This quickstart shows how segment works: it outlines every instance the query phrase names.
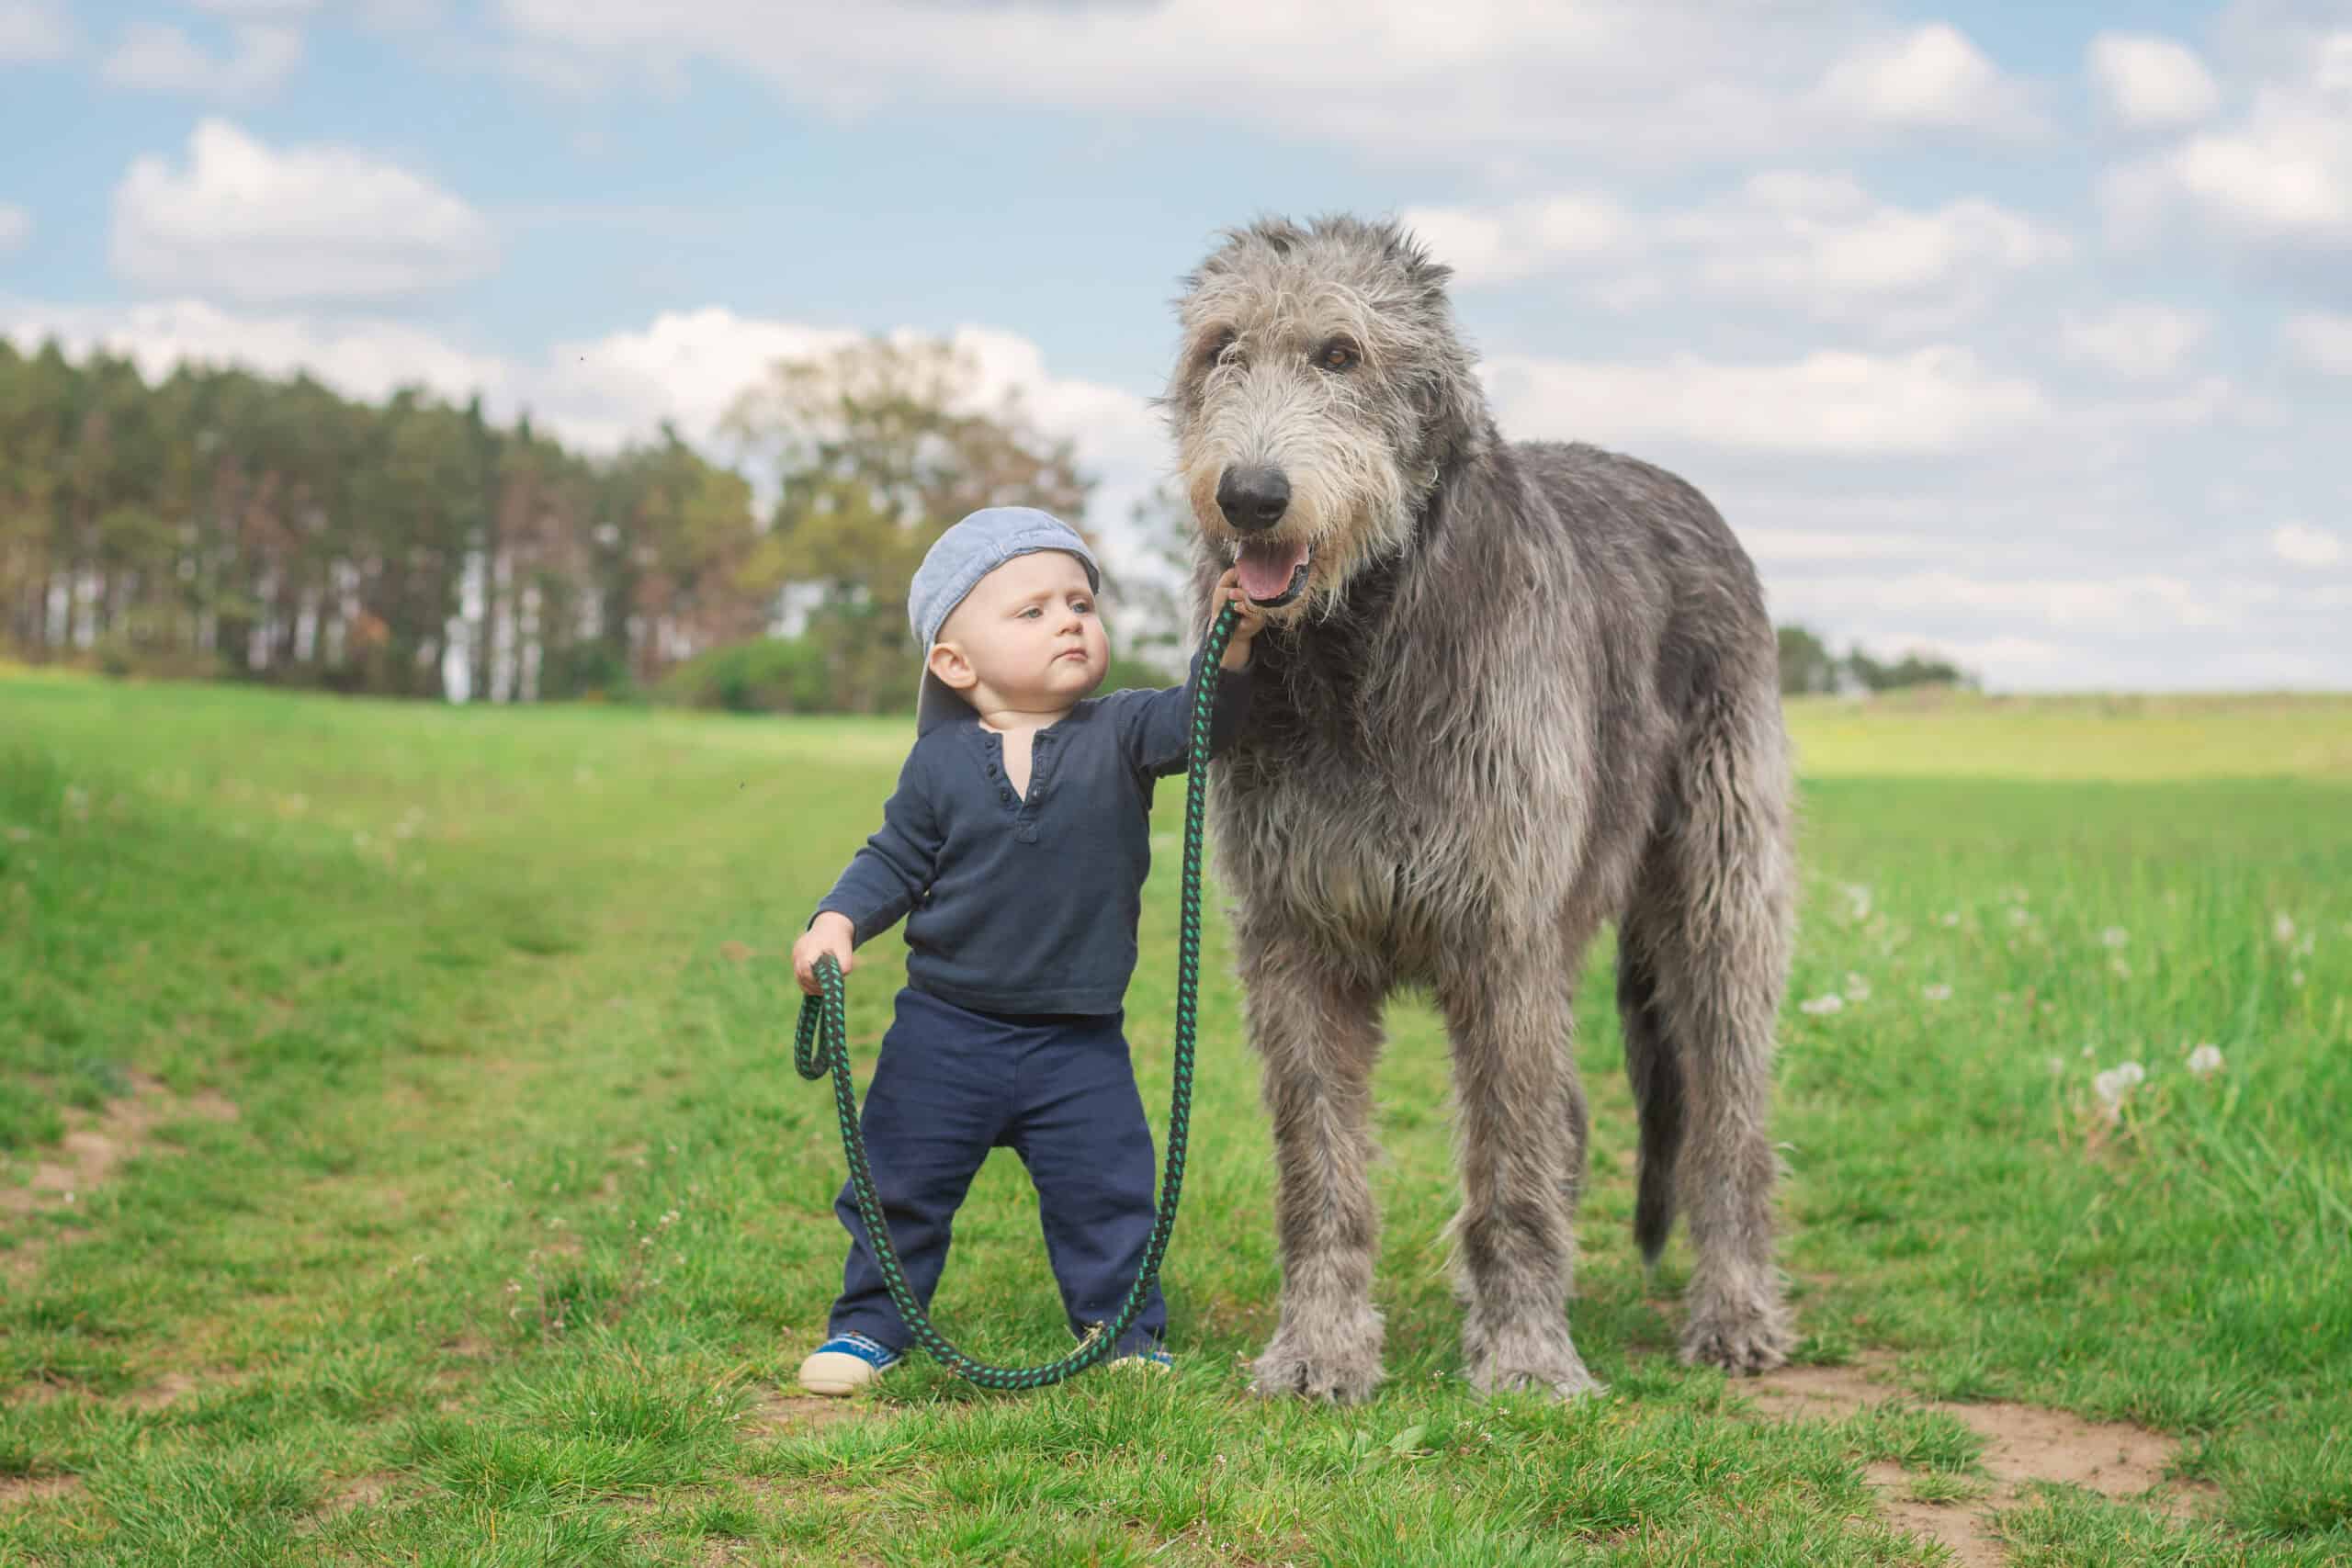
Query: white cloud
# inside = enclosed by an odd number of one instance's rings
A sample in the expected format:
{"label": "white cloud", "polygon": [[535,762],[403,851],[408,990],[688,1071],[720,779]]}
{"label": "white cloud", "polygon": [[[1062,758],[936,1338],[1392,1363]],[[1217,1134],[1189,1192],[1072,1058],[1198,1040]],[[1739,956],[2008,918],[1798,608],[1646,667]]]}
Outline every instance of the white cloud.
{"label": "white cloud", "polygon": [[1495,356],[1483,368],[1506,427],[1516,436],[1587,440],[1611,446],[1660,439],[1720,450],[1859,457],[1957,452],[1984,445],[2041,415],[2045,400],[2032,382],[1986,370],[1969,349],[1934,344],[1902,355],[1879,355],[1824,350],[1781,364],[1732,365],[1681,355],[1661,363],[1588,363],[1511,355]]}
{"label": "white cloud", "polygon": [[1960,30],[1940,21],[1859,45],[1831,65],[1817,87],[1815,100],[1826,108],[1865,124],[1911,129],[1969,130],[2007,135],[2037,132],[2042,127],[2020,85],[2008,78]]}
{"label": "white cloud", "polygon": [[678,81],[686,63],[704,60],[763,79],[798,105],[849,119],[899,105],[1023,104],[1141,117],[1175,115],[1430,161],[1536,162],[1563,152],[1598,152],[1632,164],[1748,158],[1759,150],[1841,145],[1858,130],[2016,130],[2026,120],[2022,95],[1952,29],[1934,27],[1891,41],[1889,61],[1839,63],[1842,50],[1879,15],[1869,0],[1830,0],[1799,8],[1720,6],[1708,0],[1581,0],[1572,6],[1512,0],[1359,0],[1337,27],[1329,7],[1261,0],[1167,0],[1154,5],[1020,0],[956,7],[925,0],[869,0],[852,7],[813,0],[688,0],[657,8],[605,0],[501,0],[512,68],[568,93]]}
{"label": "white cloud", "polygon": [[1866,604],[1873,615],[1923,616],[1966,612],[1985,619],[2022,621],[2046,630],[2080,632],[2100,630],[2143,633],[2153,627],[2209,628],[2242,626],[2248,612],[2278,599],[2278,590],[2272,584],[2248,581],[2193,581],[2174,573],[2144,572],[2109,577],[1991,579],[1946,569],[1882,577],[1811,576],[1802,581],[1803,599],[1844,607]]}
{"label": "white cloud", "polygon": [[203,12],[238,21],[289,22],[308,17],[319,9],[321,0],[189,0],[195,8]]}
{"label": "white cloud", "polygon": [[1611,197],[1573,194],[1521,202],[1496,209],[1412,208],[1399,217],[1464,284],[1506,282],[1544,271],[1562,262],[1587,259],[1623,251],[1634,238],[1634,220]]}
{"label": "white cloud", "polygon": [[2316,568],[2333,566],[2344,558],[2345,550],[2341,541],[2330,531],[2299,522],[2290,522],[2276,527],[2268,536],[2272,551],[2278,558],[2293,566]]}
{"label": "white cloud", "polygon": [[1874,200],[1850,175],[1770,169],[1751,176],[1730,193],[1681,210],[1635,216],[1603,196],[1571,195],[1493,208],[1408,209],[1403,219],[1467,285],[1505,282],[1566,267],[1595,276],[1594,295],[1622,310],[1669,296],[1701,295],[1792,307],[1824,321],[1861,322],[1889,334],[1939,331],[1978,310],[2005,279],[2070,255],[2068,238],[1989,200],[1966,197],[1932,209],[1908,209]]}
{"label": "white cloud", "polygon": [[2299,57],[2296,74],[2262,81],[2246,113],[2233,123],[2191,135],[2161,152],[2119,168],[2103,180],[2101,193],[2111,230],[2123,243],[2151,243],[2178,226],[2211,232],[2244,250],[2290,259],[2352,255],[2352,28],[2327,36]]}
{"label": "white cloud", "polygon": [[[716,436],[718,422],[737,395],[760,381],[774,360],[815,355],[854,339],[848,330],[741,315],[719,307],[660,313],[643,326],[553,344],[543,356],[530,360],[472,349],[407,322],[315,313],[251,313],[184,299],[124,307],[0,305],[0,333],[28,351],[51,335],[76,357],[97,346],[129,355],[152,380],[183,362],[241,366],[269,376],[306,371],[348,396],[379,401],[404,385],[421,385],[453,401],[479,393],[492,417],[507,420],[524,412],[579,450],[605,453],[652,436],[662,420],[722,460],[732,455]],[[1082,464],[1102,476],[1090,520],[1118,548],[1126,538],[1127,509],[1165,466],[1165,434],[1144,397],[1054,373],[1035,345],[1015,333],[967,324],[950,335],[978,367],[979,396],[989,400],[1016,388],[1042,429],[1071,438]]]}
{"label": "white cloud", "polygon": [[46,306],[0,303],[0,332],[27,349],[53,335],[70,355],[79,356],[98,346],[130,357],[150,379],[161,378],[181,361],[238,367],[278,376],[304,369],[349,396],[379,400],[402,385],[419,382],[454,398],[480,389],[490,402],[510,409],[519,389],[517,367],[498,356],[466,351],[423,329],[390,321],[235,313],[207,302],[187,299],[118,306]]}
{"label": "white cloud", "polygon": [[1742,544],[1759,564],[1812,564],[1878,559],[1892,560],[1928,558],[1948,553],[1951,547],[1949,540],[1917,536],[1742,525],[1735,529]]}
{"label": "white cloud", "polygon": [[2070,318],[2062,330],[2061,343],[2070,357],[2099,366],[2125,378],[2148,379],[2171,375],[2206,335],[2211,322],[2199,312],[2153,303],[2120,303],[2098,316]]}
{"label": "white cloud", "polygon": [[243,101],[265,96],[282,83],[299,62],[303,49],[299,32],[280,26],[247,25],[234,28],[235,53],[224,62],[207,54],[179,26],[164,23],[137,22],[125,26],[117,47],[101,67],[104,80],[119,87]]}
{"label": "white cloud", "polygon": [[2352,315],[2315,311],[2300,313],[2289,319],[2280,329],[2290,351],[2307,366],[2331,375],[2352,376]]}
{"label": "white cloud", "polygon": [[365,152],[332,146],[273,149],[223,120],[206,118],[191,136],[185,170],[153,156],[136,160],[115,193],[110,259],[119,276],[154,290],[187,290],[247,301],[381,299],[461,282],[488,273],[496,262],[496,246],[488,223],[466,203],[421,176]]}
{"label": "white cloud", "polygon": [[20,207],[0,202],[0,254],[4,254],[22,245],[32,231],[33,223],[29,213]]}
{"label": "white cloud", "polygon": [[2168,572],[1994,575],[1963,568],[1880,575],[1770,570],[1767,568],[1769,598],[1775,619],[1809,625],[1839,649],[1856,641],[1880,658],[1919,648],[1939,654],[1981,675],[1991,689],[2018,691],[2199,690],[2341,686],[2343,636],[2333,626],[2306,633],[2289,617],[2299,613],[2275,582]]}
{"label": "white cloud", "polygon": [[2220,92],[2213,78],[2195,51],[2176,40],[2162,37],[2109,32],[2096,36],[2089,46],[2086,65],[2106,113],[2122,124],[2134,129],[2159,129],[2189,124],[2208,118],[2220,105]]}
{"label": "white cloud", "polygon": [[69,17],[50,0],[0,0],[0,64],[59,60],[73,51],[75,41],[74,30]]}
{"label": "white cloud", "polygon": [[1947,325],[1979,307],[1999,278],[2064,258],[2072,248],[2064,237],[1996,204],[1975,197],[1958,199],[1931,209],[1905,209],[1874,201],[1850,178],[1775,170],[1752,176],[1735,197],[1667,220],[1666,239],[1690,253],[1694,281],[1707,292],[1793,305],[1825,320],[1870,319],[1896,328]]}

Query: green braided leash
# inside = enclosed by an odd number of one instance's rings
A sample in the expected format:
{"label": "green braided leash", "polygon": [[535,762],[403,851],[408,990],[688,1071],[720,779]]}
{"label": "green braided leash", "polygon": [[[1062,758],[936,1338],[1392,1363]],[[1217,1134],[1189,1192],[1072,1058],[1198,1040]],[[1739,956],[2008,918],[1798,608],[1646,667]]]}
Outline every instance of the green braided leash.
{"label": "green braided leash", "polygon": [[1238,613],[1228,604],[1209,629],[1191,722],[1182,872],[1173,1078],[1164,1168],[1153,1227],[1134,1283],[1114,1321],[1097,1327],[1077,1349],[1057,1360],[1030,1368],[1001,1367],[980,1361],[959,1349],[933,1326],[909,1285],[887,1229],[861,1133],[846,1043],[844,982],[838,965],[829,957],[817,961],[819,993],[803,998],[795,1046],[795,1067],[805,1080],[832,1075],[835,1103],[854,1198],[891,1299],[920,1345],[944,1367],[980,1387],[1013,1391],[1030,1390],[1059,1382],[1105,1359],[1142,1310],[1158,1274],[1174,1226],[1186,1160],[1194,1055],[1205,781],[1219,664]]}

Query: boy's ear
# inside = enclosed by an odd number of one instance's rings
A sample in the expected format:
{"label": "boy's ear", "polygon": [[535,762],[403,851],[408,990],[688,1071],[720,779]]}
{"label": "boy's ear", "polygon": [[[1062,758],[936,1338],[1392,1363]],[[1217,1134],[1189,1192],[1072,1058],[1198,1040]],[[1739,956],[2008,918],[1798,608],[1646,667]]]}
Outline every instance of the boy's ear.
{"label": "boy's ear", "polygon": [[967,692],[977,684],[977,672],[957,646],[952,643],[942,642],[934,645],[930,653],[928,662],[930,672],[944,685],[959,694]]}

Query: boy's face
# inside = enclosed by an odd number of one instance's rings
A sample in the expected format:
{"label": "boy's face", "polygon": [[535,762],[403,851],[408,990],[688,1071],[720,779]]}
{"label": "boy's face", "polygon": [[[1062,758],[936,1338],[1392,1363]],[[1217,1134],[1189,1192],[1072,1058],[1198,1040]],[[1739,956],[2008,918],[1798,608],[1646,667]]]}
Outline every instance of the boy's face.
{"label": "boy's face", "polygon": [[1083,564],[1064,550],[1046,549],[1016,556],[986,575],[949,615],[932,655],[932,672],[970,700],[978,684],[994,699],[1024,708],[1065,706],[1084,697],[1099,684],[1108,670],[1107,639]]}

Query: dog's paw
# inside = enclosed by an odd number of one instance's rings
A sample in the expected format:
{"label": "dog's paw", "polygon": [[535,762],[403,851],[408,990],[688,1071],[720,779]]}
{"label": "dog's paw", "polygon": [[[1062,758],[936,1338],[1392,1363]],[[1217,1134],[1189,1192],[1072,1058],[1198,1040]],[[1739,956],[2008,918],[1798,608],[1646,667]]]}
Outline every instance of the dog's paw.
{"label": "dog's paw", "polygon": [[1511,1392],[1534,1392],[1565,1401],[1606,1393],[1606,1385],[1591,1374],[1581,1360],[1565,1320],[1539,1325],[1511,1325],[1490,1331],[1465,1334],[1465,1379],[1481,1396]]}
{"label": "dog's paw", "polygon": [[1368,1312],[1349,1321],[1286,1319],[1254,1365],[1250,1392],[1265,1398],[1296,1395],[1339,1404],[1356,1404],[1370,1398],[1385,1377],[1381,1356],[1383,1331],[1378,1314]]}
{"label": "dog's paw", "polygon": [[1680,1342],[1680,1359],[1685,1364],[1715,1366],[1735,1376],[1757,1374],[1784,1365],[1797,1337],[1786,1308],[1773,1300],[1741,1306],[1695,1304]]}

